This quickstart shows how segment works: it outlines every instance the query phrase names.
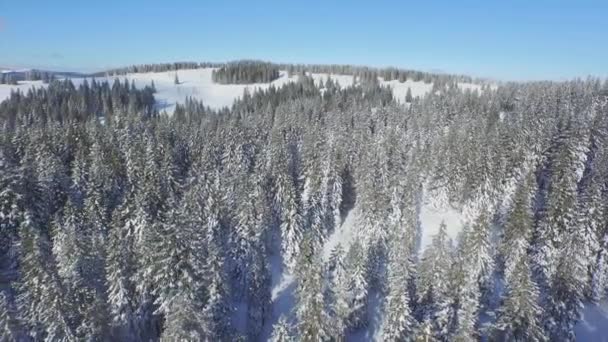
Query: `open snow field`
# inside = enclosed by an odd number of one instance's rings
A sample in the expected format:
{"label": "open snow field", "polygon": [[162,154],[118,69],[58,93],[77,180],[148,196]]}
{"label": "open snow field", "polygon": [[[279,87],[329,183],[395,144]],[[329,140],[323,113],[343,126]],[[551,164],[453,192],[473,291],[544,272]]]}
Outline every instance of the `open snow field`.
{"label": "open snow field", "polygon": [[[289,77],[287,71],[281,71],[278,79],[273,82],[243,85],[237,84],[217,84],[212,81],[212,74],[213,68],[202,68],[198,69],[185,69],[174,71],[147,73],[135,73],[123,75],[95,78],[99,80],[108,80],[112,82],[117,78],[121,80],[127,79],[135,83],[136,87],[142,88],[154,82],[157,92],[154,96],[157,100],[159,110],[172,114],[177,104],[184,103],[188,97],[203,101],[205,105],[215,109],[231,106],[235,100],[241,97],[247,88],[252,94],[256,89],[268,89],[271,85],[278,87],[297,80],[297,76]],[[402,83],[396,80],[388,81],[379,78],[380,84],[391,87],[394,95],[398,102],[403,103],[408,89],[410,89],[414,97],[422,97],[432,90],[433,83],[416,82],[409,80]],[[16,85],[0,84],[0,102],[9,97],[12,90],[26,91],[32,87],[39,87],[46,86],[40,81],[23,81]],[[353,75],[321,74],[314,73],[310,75],[318,82],[325,82],[329,76],[343,88],[353,85]],[[476,84],[460,83],[459,86],[463,89],[480,90],[481,86]],[[72,78],[73,83],[77,86],[83,82],[85,78]],[[179,84],[174,83],[176,74],[179,80]]]}

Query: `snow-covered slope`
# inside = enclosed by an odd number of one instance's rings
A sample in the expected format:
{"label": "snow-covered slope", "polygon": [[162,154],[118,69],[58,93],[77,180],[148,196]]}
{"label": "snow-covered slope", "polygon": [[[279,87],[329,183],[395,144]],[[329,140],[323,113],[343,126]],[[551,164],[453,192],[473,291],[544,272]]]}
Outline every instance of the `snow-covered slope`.
{"label": "snow-covered slope", "polygon": [[[136,87],[140,88],[150,85],[153,81],[158,92],[154,95],[158,102],[158,109],[172,114],[176,104],[183,103],[187,97],[202,100],[204,104],[214,109],[230,106],[237,98],[241,97],[246,89],[253,93],[256,89],[266,89],[272,85],[279,87],[287,83],[297,81],[297,76],[289,77],[287,71],[281,71],[278,79],[270,83],[262,83],[245,85],[233,84],[226,85],[214,83],[212,79],[213,68],[203,68],[199,69],[184,69],[175,71],[144,73],[135,73],[123,75],[103,77],[98,77],[97,80],[108,80],[112,82],[117,78],[121,80],[126,79],[135,83]],[[380,78],[380,84],[391,87],[396,100],[403,103],[408,89],[410,89],[414,97],[423,96],[432,90],[433,83],[416,82],[409,80],[402,83],[396,80],[386,81]],[[353,85],[353,76],[349,75],[325,74],[315,73],[311,75],[317,83],[324,82],[330,77],[342,87],[347,87]],[[0,84],[0,102],[10,95],[11,90],[19,89],[25,91],[33,86],[44,86],[41,81],[21,81],[18,86]],[[481,89],[480,85],[463,83],[458,85],[463,89]],[[73,83],[77,86],[83,82],[85,78],[72,78]],[[179,80],[179,84],[174,84],[176,74]]]}

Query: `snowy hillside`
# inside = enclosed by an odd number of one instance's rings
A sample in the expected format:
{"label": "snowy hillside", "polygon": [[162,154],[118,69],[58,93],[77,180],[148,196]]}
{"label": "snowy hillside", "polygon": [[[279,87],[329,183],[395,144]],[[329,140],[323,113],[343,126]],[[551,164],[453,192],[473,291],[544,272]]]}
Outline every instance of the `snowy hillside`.
{"label": "snowy hillside", "polygon": [[[246,89],[252,93],[257,89],[266,89],[272,85],[278,87],[297,80],[297,76],[289,77],[287,71],[281,71],[279,78],[270,83],[245,84],[217,84],[212,81],[213,68],[202,68],[198,69],[184,69],[176,71],[140,73],[132,73],[124,75],[95,78],[100,81],[107,80],[112,82],[116,79],[133,81],[138,89],[154,84],[157,91],[155,95],[159,110],[172,114],[176,104],[184,103],[188,97],[203,101],[205,105],[215,109],[231,106],[236,99],[241,97]],[[391,88],[398,102],[403,103],[408,89],[410,89],[413,97],[422,97],[431,91],[433,84],[420,81],[416,82],[411,80],[400,82],[396,80],[388,81],[379,78],[380,84]],[[26,91],[32,87],[46,86],[40,81],[20,81],[18,85],[0,84],[0,101],[6,99],[12,90]],[[353,85],[353,75],[343,75],[314,73],[310,75],[318,82],[324,82],[330,77],[344,88]],[[458,83],[462,89],[481,90],[481,85],[467,83]],[[77,86],[83,82],[84,78],[72,78],[73,83]],[[179,84],[175,84],[176,74],[179,80]]]}

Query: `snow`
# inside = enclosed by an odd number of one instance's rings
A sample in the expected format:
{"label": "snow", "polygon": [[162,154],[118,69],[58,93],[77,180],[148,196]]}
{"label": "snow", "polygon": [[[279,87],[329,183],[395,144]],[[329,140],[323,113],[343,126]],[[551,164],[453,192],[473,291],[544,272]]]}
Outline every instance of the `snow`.
{"label": "snow", "polygon": [[604,301],[603,303],[597,304],[588,303],[584,306],[581,319],[577,324],[574,329],[577,341],[586,342],[608,342],[608,302]]}
{"label": "snow", "polygon": [[349,212],[341,226],[334,230],[334,231],[328,238],[325,243],[323,247],[323,259],[326,263],[328,261],[331,255],[332,250],[339,244],[341,245],[344,251],[348,250],[352,241],[356,234],[355,231],[356,219],[358,210],[356,206]]}
{"label": "snow", "polygon": [[0,72],[2,73],[21,73],[30,71],[32,69],[5,69]]}
{"label": "snow", "polygon": [[476,91],[481,92],[482,88],[482,86],[478,84],[462,82],[459,82],[458,85],[459,88],[464,91],[469,90],[473,92],[474,91]]}
{"label": "snow", "polygon": [[307,73],[314,79],[317,84],[321,82],[324,84],[329,77],[335,82],[340,85],[341,88],[345,88],[353,85],[354,79],[352,75],[331,74],[323,73]]}
{"label": "snow", "polygon": [[404,103],[408,88],[411,89],[412,97],[423,97],[432,90],[433,83],[426,83],[422,81],[416,81],[408,80],[404,82],[399,82],[399,80],[384,81],[380,76],[379,80],[381,85],[391,87],[393,94],[394,98],[400,103]]}
{"label": "snow", "polygon": [[383,308],[383,301],[382,297],[378,291],[371,291],[368,296],[368,300],[367,313],[369,318],[368,327],[351,332],[347,332],[347,336],[346,340],[352,342],[382,341],[381,336],[382,324],[384,319]]}
{"label": "snow", "polygon": [[[134,73],[122,75],[98,78],[99,80],[109,79],[112,83],[117,77],[120,81],[126,79],[135,83],[136,87],[141,88],[148,86],[154,81],[155,87],[157,91],[154,95],[159,106],[159,110],[169,113],[173,113],[176,104],[184,103],[186,98],[190,97],[198,100],[202,100],[205,105],[215,109],[231,106],[236,99],[241,97],[247,88],[252,94],[256,89],[267,89],[272,85],[279,87],[296,79],[287,77],[287,72],[281,72],[278,79],[270,83],[261,83],[244,85],[238,84],[218,84],[213,82],[212,77],[213,68],[202,68],[198,69],[184,69],[176,71],[159,72],[151,73]],[[179,80],[179,84],[174,83],[176,74]]]}
{"label": "snow", "polygon": [[421,234],[419,248],[420,253],[431,244],[433,238],[439,231],[440,226],[443,221],[446,225],[446,232],[454,242],[468,221],[467,217],[463,212],[452,207],[445,200],[441,200],[437,197],[426,192],[421,205],[419,220],[421,225]]}

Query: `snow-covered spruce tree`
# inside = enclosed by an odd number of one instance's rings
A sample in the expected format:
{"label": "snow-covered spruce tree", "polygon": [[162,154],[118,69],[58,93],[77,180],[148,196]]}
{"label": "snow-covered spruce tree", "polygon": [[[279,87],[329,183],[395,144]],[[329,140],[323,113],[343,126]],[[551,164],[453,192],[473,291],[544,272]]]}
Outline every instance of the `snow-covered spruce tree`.
{"label": "snow-covered spruce tree", "polygon": [[577,201],[577,185],[578,179],[577,172],[581,167],[578,144],[575,139],[575,134],[570,121],[559,133],[550,182],[550,189],[546,205],[546,212],[535,231],[533,268],[539,281],[539,286],[544,290],[549,284],[556,269],[559,250],[564,244],[565,237],[570,228],[577,225],[576,215]]}
{"label": "snow-covered spruce tree", "polygon": [[70,315],[76,326],[76,333],[79,338],[90,340],[101,340],[109,338],[110,334],[109,321],[109,312],[106,306],[106,298],[105,287],[101,287],[105,281],[103,270],[103,261],[98,258],[103,255],[95,254],[93,238],[94,238],[91,228],[84,220],[81,210],[75,207],[70,199],[63,210],[63,219],[56,221],[53,227],[53,253],[57,261],[58,272],[64,282],[66,294],[72,299],[75,310]]}
{"label": "snow-covered spruce tree", "polygon": [[[18,279],[19,273],[19,227],[24,218],[26,210],[26,203],[22,195],[23,190],[22,186],[24,173],[18,168],[12,165],[8,165],[8,160],[0,152],[0,260],[0,274],[2,274],[3,280],[9,284],[9,288],[14,288],[14,282]],[[14,306],[14,296],[4,298],[9,306]]]}
{"label": "snow-covered spruce tree", "polygon": [[383,332],[382,336],[384,341],[402,341],[413,340],[413,336],[416,329],[416,322],[410,307],[410,295],[409,288],[411,274],[413,270],[409,246],[409,239],[404,228],[400,232],[395,234],[391,244],[390,255],[388,270],[388,294],[385,309]]}
{"label": "snow-covered spruce tree", "polygon": [[135,311],[136,304],[134,276],[136,269],[136,258],[134,248],[134,202],[133,198],[128,198],[124,204],[117,208],[113,214],[107,248],[106,270],[108,294],[108,302],[112,316],[113,337],[117,339],[135,340],[138,335],[137,323]]}
{"label": "snow-covered spruce tree", "polygon": [[516,265],[520,263],[522,258],[526,258],[530,248],[530,242],[532,237],[533,223],[533,217],[531,201],[531,192],[530,188],[534,182],[532,175],[528,175],[519,184],[514,197],[512,207],[504,227],[501,241],[499,247],[500,256],[504,265],[504,277],[508,282],[513,271]]}
{"label": "snow-covered spruce tree", "polygon": [[361,215],[360,220],[361,226],[360,230],[367,256],[370,288],[384,291],[386,280],[386,267],[388,252],[389,229],[386,218],[389,212],[390,190],[388,190],[390,175],[388,169],[389,157],[387,152],[388,148],[385,137],[376,137],[372,148],[368,150],[364,166],[360,188],[361,198],[359,206]]}
{"label": "snow-covered spruce tree", "polygon": [[526,254],[518,258],[517,264],[513,265],[508,278],[507,288],[503,297],[502,304],[497,313],[496,323],[493,328],[492,336],[498,341],[516,341],[520,342],[529,341],[543,341],[547,340],[541,322],[542,309],[539,304],[539,291],[532,277]]}
{"label": "snow-covered spruce tree", "polygon": [[329,304],[329,312],[332,319],[330,324],[331,330],[331,335],[334,340],[339,341],[344,340],[349,317],[351,313],[351,307],[349,306],[351,298],[347,282],[348,277],[346,271],[345,260],[345,252],[343,247],[338,243],[332,250],[328,263],[327,276],[328,285],[326,289],[326,299]]}
{"label": "snow-covered spruce tree", "polygon": [[349,305],[351,312],[348,318],[347,330],[353,330],[368,326],[368,278],[367,259],[366,252],[363,247],[358,241],[354,241],[351,245],[347,253],[345,261],[346,266],[348,290],[350,294],[350,300]]}
{"label": "snow-covered spruce tree", "polygon": [[247,184],[249,191],[248,193],[243,193],[246,199],[238,204],[235,220],[236,225],[231,233],[231,250],[234,270],[232,282],[236,298],[242,298],[247,297],[249,283],[250,268],[253,263],[254,249],[257,245],[263,219],[261,209],[261,196],[258,182],[254,184]]}
{"label": "snow-covered spruce tree", "polygon": [[462,233],[456,262],[452,270],[452,286],[451,295],[456,308],[455,317],[455,327],[452,338],[458,341],[465,341],[478,338],[479,334],[478,326],[479,322],[479,315],[484,304],[484,296],[488,296],[491,290],[491,281],[493,266],[492,248],[490,238],[490,229],[486,212],[482,212],[471,227],[466,225]]}
{"label": "snow-covered spruce tree", "polygon": [[53,263],[47,262],[51,256],[50,243],[39,231],[40,227],[35,227],[27,217],[20,227],[21,243],[21,276],[19,287],[18,309],[25,325],[29,330],[29,335],[34,339],[53,341],[56,340],[77,341],[70,318],[74,309],[60,281]]}
{"label": "snow-covered spruce tree", "polygon": [[[139,329],[143,335],[139,338],[147,339],[158,334],[157,330],[160,325],[162,311],[159,307],[162,301],[171,299],[166,298],[160,299],[161,293],[171,291],[175,280],[173,272],[180,272],[171,268],[174,244],[181,244],[181,237],[175,237],[181,232],[175,232],[174,224],[178,215],[173,194],[168,190],[167,179],[163,173],[162,164],[163,157],[159,138],[147,132],[142,132],[138,138],[142,140],[141,146],[129,146],[127,157],[127,170],[132,191],[134,209],[133,226],[133,250],[135,254],[135,272],[132,278],[135,284],[137,302],[135,309],[137,313]],[[144,151],[143,155],[132,155],[140,150]]]}
{"label": "snow-covered spruce tree", "polygon": [[450,271],[450,281],[449,294],[451,305],[453,309],[450,333],[450,340],[464,341],[478,339],[478,329],[479,315],[481,304],[481,295],[479,279],[480,271],[480,260],[477,256],[477,250],[474,248],[476,237],[471,226],[466,225],[463,230],[459,238],[458,248],[455,261]]}
{"label": "snow-covered spruce tree", "polygon": [[450,326],[453,314],[449,294],[451,265],[453,261],[452,241],[447,234],[445,223],[442,222],[438,233],[433,237],[431,245],[426,247],[417,268],[418,272],[417,287],[417,315],[420,322],[428,322],[432,327],[432,335],[439,340],[446,340],[449,336]]}
{"label": "snow-covered spruce tree", "polygon": [[[230,309],[229,302],[229,295],[223,257],[223,253],[215,240],[211,240],[208,244],[208,250],[207,263],[205,271],[206,274],[207,298],[202,314],[203,327],[205,334],[205,338],[211,340],[223,340],[229,338],[230,325],[229,322]],[[212,217],[208,225],[215,225]]]}
{"label": "snow-covered spruce tree", "polygon": [[331,328],[328,326],[331,321],[326,310],[326,306],[324,300],[324,294],[320,256],[313,248],[314,244],[311,237],[308,234],[304,236],[302,243],[302,249],[298,263],[299,267],[297,277],[298,284],[296,292],[297,302],[296,309],[297,325],[297,329],[300,341],[308,342],[329,341]]}
{"label": "snow-covered spruce tree", "polygon": [[545,319],[544,323],[547,334],[550,340],[575,341],[574,327],[580,318],[581,312],[583,305],[584,294],[587,271],[585,260],[585,249],[583,236],[577,231],[571,229],[564,237],[563,244],[559,249],[554,272],[551,279],[549,291],[546,298],[545,315]]}
{"label": "snow-covered spruce tree", "polygon": [[[289,172],[286,158],[280,159],[284,161],[284,167],[278,169],[275,181],[276,193],[275,203],[280,214],[281,250],[282,248],[283,261],[289,270],[293,271],[299,252],[302,235],[302,226],[303,222],[300,209],[298,204],[294,182]],[[279,161],[278,165],[283,165]]]}
{"label": "snow-covered spruce tree", "polygon": [[304,169],[304,186],[301,199],[304,210],[304,228],[312,232],[311,237],[314,244],[314,249],[319,251],[331,227],[328,227],[328,223],[326,219],[328,214],[327,208],[328,198],[329,167],[329,162],[328,158],[323,158],[322,153],[328,147],[325,142],[325,136],[321,133],[311,132],[305,136],[303,149]]}
{"label": "snow-covered spruce tree", "polygon": [[[587,270],[587,274],[585,282],[585,296],[594,300],[600,300],[601,296],[601,290],[597,287],[602,281],[597,282],[604,275],[602,261],[597,260],[603,258],[604,251],[602,251],[601,240],[605,231],[605,226],[607,211],[604,180],[604,176],[600,174],[592,174],[589,183],[579,194],[577,213],[577,223],[576,232],[581,236],[582,242],[581,248],[583,248],[581,260]],[[602,166],[596,165],[598,169]]]}
{"label": "snow-covered spruce tree", "polygon": [[66,166],[62,162],[58,156],[50,150],[50,147],[43,143],[41,148],[32,153],[36,153],[35,159],[38,178],[40,184],[44,189],[44,200],[48,210],[45,214],[53,215],[62,208],[67,198],[69,190],[69,178],[67,174]]}
{"label": "snow-covered spruce tree", "polygon": [[201,313],[203,309],[206,295],[203,279],[204,261],[202,254],[206,247],[203,240],[205,233],[204,227],[206,211],[204,205],[205,195],[201,187],[202,177],[193,180],[193,182],[185,195],[179,210],[171,202],[168,211],[158,213],[157,220],[152,222],[148,229],[147,238],[144,242],[146,255],[143,261],[141,279],[145,280],[149,285],[155,298],[156,312],[164,316],[164,328],[162,336],[166,339],[192,338],[196,337],[202,339],[206,336]]}
{"label": "snow-covered spruce tree", "polygon": [[488,298],[493,287],[494,253],[491,237],[491,228],[487,212],[482,212],[475,221],[468,232],[465,230],[464,234],[463,245],[464,253],[463,257],[466,265],[466,270],[464,270],[477,287],[480,289],[482,297]]}
{"label": "snow-covered spruce tree", "polygon": [[271,300],[271,277],[268,264],[266,249],[264,248],[263,241],[258,240],[252,251],[251,259],[251,264],[249,268],[248,283],[248,310],[247,333],[251,341],[259,339],[265,321],[268,313]]}
{"label": "snow-covered spruce tree", "polygon": [[329,208],[333,215],[333,219],[334,229],[337,229],[342,223],[342,216],[341,209],[343,202],[343,181],[341,171],[338,169],[339,165],[336,161],[335,164],[331,166],[330,181],[330,191]]}
{"label": "snow-covered spruce tree", "polygon": [[270,338],[270,342],[292,342],[296,340],[291,336],[291,331],[290,333],[291,328],[285,317],[281,316],[277,322],[273,327],[272,334]]}

